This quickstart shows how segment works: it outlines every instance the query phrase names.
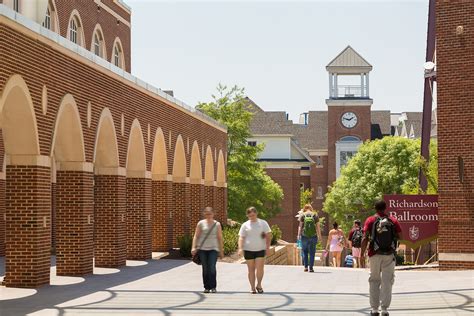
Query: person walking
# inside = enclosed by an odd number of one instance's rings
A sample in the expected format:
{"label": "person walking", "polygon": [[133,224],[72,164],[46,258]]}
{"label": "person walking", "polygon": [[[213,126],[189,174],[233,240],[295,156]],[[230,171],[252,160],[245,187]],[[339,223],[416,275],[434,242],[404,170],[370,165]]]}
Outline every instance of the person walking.
{"label": "person walking", "polygon": [[349,243],[352,251],[352,255],[354,259],[354,268],[358,268],[362,267],[362,264],[360,259],[361,251],[361,247],[363,235],[361,224],[361,221],[357,219],[354,222],[353,228],[351,230],[348,237]]}
{"label": "person walking", "polygon": [[314,272],[314,265],[316,249],[316,246],[318,242],[318,237],[321,241],[321,231],[320,227],[319,218],[317,214],[315,214],[313,209],[310,204],[306,204],[303,209],[303,213],[301,214],[299,219],[298,236],[298,240],[301,240],[301,244],[303,255],[304,272]]}
{"label": "person walking", "polygon": [[337,222],[333,222],[333,229],[330,230],[328,237],[328,241],[326,248],[330,252],[330,256],[332,263],[334,267],[341,267],[341,254],[346,244],[346,239],[343,231],[339,227]]}
{"label": "person walking", "polygon": [[248,278],[250,285],[252,294],[263,293],[262,282],[264,274],[264,268],[265,258],[268,251],[269,250],[272,237],[270,227],[266,221],[258,218],[258,213],[255,207],[249,207],[246,211],[248,219],[240,228],[238,245],[239,251],[239,255],[244,255],[248,269]]}
{"label": "person walking", "polygon": [[376,214],[368,218],[365,222],[363,231],[364,235],[361,247],[361,261],[365,261],[365,250],[368,249],[369,263],[370,267],[369,286],[370,295],[371,315],[376,316],[380,315],[379,308],[380,306],[382,316],[389,316],[388,309],[391,303],[392,293],[392,288],[394,281],[394,274],[396,262],[395,256],[398,240],[401,235],[402,229],[397,219],[386,214],[386,205],[385,201],[381,200],[375,203]]}
{"label": "person walking", "polygon": [[203,212],[204,219],[198,222],[193,239],[192,246],[192,252],[193,256],[198,254],[202,265],[202,274],[204,289],[204,293],[216,293],[217,281],[216,261],[219,255],[222,259],[224,255],[223,250],[223,243],[222,228],[219,222],[214,219],[214,211],[212,207],[206,207]]}

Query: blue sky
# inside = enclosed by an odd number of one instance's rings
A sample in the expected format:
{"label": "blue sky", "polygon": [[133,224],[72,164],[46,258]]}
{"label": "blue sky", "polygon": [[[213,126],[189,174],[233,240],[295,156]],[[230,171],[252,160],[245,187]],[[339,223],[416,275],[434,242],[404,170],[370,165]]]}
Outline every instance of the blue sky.
{"label": "blue sky", "polygon": [[174,90],[175,96],[193,106],[200,101],[209,101],[218,83],[229,85],[236,84],[246,89],[246,94],[266,110],[281,110],[289,112],[291,118],[296,119],[300,113],[310,110],[325,110],[328,93],[328,75],[324,66],[349,44],[374,66],[370,79],[370,92],[374,102],[373,109],[389,109],[394,112],[422,110],[423,66],[425,56],[428,0],[398,1],[381,0],[375,1],[226,1],[170,1],[125,0],[132,8],[132,71],[134,75],[160,88]]}

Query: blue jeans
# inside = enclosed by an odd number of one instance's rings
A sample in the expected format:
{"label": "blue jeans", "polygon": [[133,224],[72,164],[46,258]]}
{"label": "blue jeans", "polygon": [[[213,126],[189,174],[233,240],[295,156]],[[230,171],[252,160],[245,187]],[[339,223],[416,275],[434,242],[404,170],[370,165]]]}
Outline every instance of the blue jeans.
{"label": "blue jeans", "polygon": [[207,290],[215,289],[217,285],[216,272],[216,265],[218,254],[218,252],[214,250],[199,250],[199,255],[201,260],[202,266],[202,273],[204,288]]}
{"label": "blue jeans", "polygon": [[312,269],[314,265],[315,255],[317,242],[318,240],[316,236],[311,237],[307,237],[303,236],[301,237],[303,256],[303,263],[305,268],[309,268]]}

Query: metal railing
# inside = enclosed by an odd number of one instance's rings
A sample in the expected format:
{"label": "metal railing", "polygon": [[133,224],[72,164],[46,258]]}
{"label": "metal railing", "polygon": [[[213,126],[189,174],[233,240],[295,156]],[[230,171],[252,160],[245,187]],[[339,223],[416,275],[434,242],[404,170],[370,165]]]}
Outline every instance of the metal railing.
{"label": "metal railing", "polygon": [[360,85],[339,85],[334,89],[333,93],[332,98],[368,98]]}

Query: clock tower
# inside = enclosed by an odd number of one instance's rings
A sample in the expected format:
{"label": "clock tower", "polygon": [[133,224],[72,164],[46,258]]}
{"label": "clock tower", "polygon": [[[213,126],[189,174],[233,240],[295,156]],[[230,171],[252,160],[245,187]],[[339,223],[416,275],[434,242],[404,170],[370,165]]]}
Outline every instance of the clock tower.
{"label": "clock tower", "polygon": [[331,61],[326,67],[329,74],[329,97],[326,101],[328,108],[328,182],[330,186],[340,174],[340,170],[357,151],[359,146],[365,141],[371,139],[371,106],[373,102],[369,94],[369,73],[372,69],[371,65],[358,53],[349,45]]}

